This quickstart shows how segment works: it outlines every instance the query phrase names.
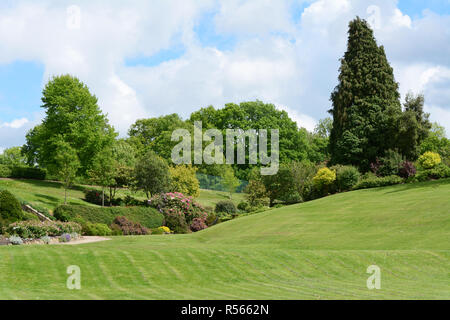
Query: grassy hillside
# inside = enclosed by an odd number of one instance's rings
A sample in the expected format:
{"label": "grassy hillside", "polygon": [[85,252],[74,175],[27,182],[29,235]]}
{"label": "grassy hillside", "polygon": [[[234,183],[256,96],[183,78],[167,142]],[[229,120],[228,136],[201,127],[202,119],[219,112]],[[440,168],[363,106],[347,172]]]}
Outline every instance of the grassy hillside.
{"label": "grassy hillside", "polygon": [[[271,299],[450,299],[450,180],[411,185],[404,185],[346,193],[303,204],[277,209],[231,221],[192,235],[115,238],[111,241],[77,246],[56,246],[0,247],[0,299],[7,299]],[[79,265],[82,273],[82,291],[66,290],[66,268],[70,265]],[[367,290],[367,267],[376,264],[381,268],[381,290]]]}
{"label": "grassy hillside", "polygon": [[[7,189],[12,192],[15,196],[30,203],[46,209],[52,211],[59,205],[64,204],[64,190],[60,183],[48,181],[24,180],[0,179],[0,189]],[[228,199],[228,193],[218,191],[202,190],[197,201],[203,205],[213,207],[219,201]],[[92,187],[84,186],[74,186],[68,193],[68,204],[80,204],[89,205],[83,200],[84,196],[83,189]],[[143,192],[133,193],[127,190],[118,190],[117,197],[124,197],[128,195],[142,199],[146,198]],[[240,201],[244,200],[244,194],[233,194],[232,200],[237,205]]]}

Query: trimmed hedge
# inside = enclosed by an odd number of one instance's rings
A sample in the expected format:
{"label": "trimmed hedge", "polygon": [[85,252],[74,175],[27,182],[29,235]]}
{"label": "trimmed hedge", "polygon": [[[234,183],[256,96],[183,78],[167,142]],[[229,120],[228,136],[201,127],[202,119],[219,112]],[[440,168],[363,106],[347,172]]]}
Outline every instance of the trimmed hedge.
{"label": "trimmed hedge", "polygon": [[107,225],[111,225],[116,217],[121,216],[125,217],[131,221],[142,224],[145,228],[156,228],[162,226],[164,221],[164,216],[154,208],[146,207],[99,207],[76,205],[61,205],[55,209],[54,214],[55,218],[61,221],[74,221],[77,217],[81,218],[87,222],[94,223],[99,223]]}
{"label": "trimmed hedge", "polygon": [[5,178],[24,179],[41,180],[45,180],[47,174],[46,170],[41,169],[37,168],[25,167],[11,167],[4,165],[0,165],[0,178]]}
{"label": "trimmed hedge", "polygon": [[390,176],[384,177],[368,177],[366,178],[361,180],[354,188],[354,190],[363,189],[375,188],[380,187],[395,185],[403,183],[405,181],[401,177],[394,175]]}

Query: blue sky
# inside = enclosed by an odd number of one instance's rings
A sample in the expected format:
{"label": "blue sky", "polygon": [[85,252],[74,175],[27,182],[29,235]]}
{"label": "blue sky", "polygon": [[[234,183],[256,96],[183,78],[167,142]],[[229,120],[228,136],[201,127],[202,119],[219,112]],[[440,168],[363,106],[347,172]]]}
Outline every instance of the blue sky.
{"label": "blue sky", "polygon": [[100,106],[120,133],[125,136],[128,128],[136,119],[177,112],[186,118],[193,110],[210,105],[221,107],[226,103],[258,99],[276,104],[279,108],[285,110],[302,126],[311,130],[318,120],[327,116],[330,92],[337,83],[338,60],[345,51],[347,25],[349,20],[358,15],[372,22],[378,42],[385,46],[403,96],[409,90],[425,93],[428,112],[450,131],[450,0],[370,0],[319,0],[313,1],[291,0],[177,0],[131,1],[126,5],[120,1],[76,1],[77,7],[72,6],[73,1],[39,0],[2,1],[0,5],[0,150],[25,143],[25,133],[44,117],[40,100],[42,88],[52,75],[68,73],[78,76],[99,99]]}

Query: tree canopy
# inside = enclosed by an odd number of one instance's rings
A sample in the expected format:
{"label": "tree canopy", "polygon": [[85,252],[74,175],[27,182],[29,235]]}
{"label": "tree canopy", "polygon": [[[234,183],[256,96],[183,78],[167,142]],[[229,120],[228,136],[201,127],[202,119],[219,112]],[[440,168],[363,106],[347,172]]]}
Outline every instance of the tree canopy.
{"label": "tree canopy", "polygon": [[91,94],[87,86],[75,77],[68,75],[63,75],[52,78],[44,88],[42,100],[46,115],[42,123],[31,130],[26,137],[27,141],[23,148],[29,164],[38,163],[41,167],[51,169],[55,167],[55,154],[58,138],[66,142],[75,150],[80,161],[79,175],[86,175],[87,170],[91,167],[93,158],[101,149],[111,145],[117,135],[113,128],[109,124],[107,118],[101,111],[97,103],[97,98]]}

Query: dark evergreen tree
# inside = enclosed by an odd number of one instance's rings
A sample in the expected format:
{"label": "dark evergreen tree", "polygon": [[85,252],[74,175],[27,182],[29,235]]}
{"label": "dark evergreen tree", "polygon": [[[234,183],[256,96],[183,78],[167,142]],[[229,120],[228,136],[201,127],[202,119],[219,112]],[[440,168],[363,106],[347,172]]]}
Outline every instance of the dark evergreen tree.
{"label": "dark evergreen tree", "polygon": [[432,125],[429,119],[429,114],[424,112],[424,96],[420,94],[416,96],[411,93],[408,93],[405,100],[404,106],[404,110],[398,122],[398,149],[408,160],[416,160],[420,154],[419,148],[422,143],[429,135]]}
{"label": "dark evergreen tree", "polygon": [[366,21],[358,18],[349,23],[348,49],[341,61],[339,83],[330,97],[334,107],[330,112],[333,116],[333,127],[330,137],[330,149],[332,162],[336,164],[350,164],[358,166],[363,170],[367,170],[372,162],[378,157],[383,155],[387,150],[396,148],[398,118],[402,111],[398,86],[394,78],[393,70],[390,66],[385,54],[383,46],[378,46],[374,37],[373,32]]}

